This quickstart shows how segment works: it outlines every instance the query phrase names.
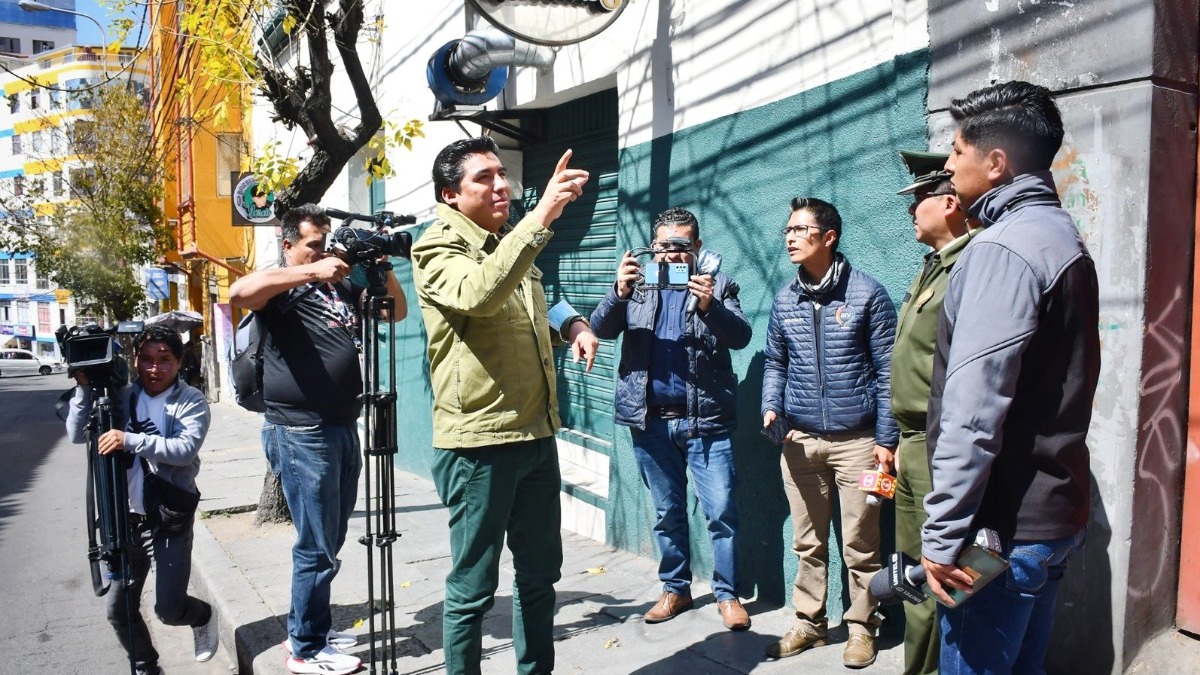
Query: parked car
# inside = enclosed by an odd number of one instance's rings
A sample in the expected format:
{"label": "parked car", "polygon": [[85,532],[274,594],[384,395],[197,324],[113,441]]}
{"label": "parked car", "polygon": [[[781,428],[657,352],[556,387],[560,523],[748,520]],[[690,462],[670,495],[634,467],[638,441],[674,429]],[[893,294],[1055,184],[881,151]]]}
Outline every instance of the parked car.
{"label": "parked car", "polygon": [[9,348],[1,348],[0,353],[0,376],[31,375],[35,374],[48,375],[65,371],[65,363],[52,357],[40,356],[29,350]]}

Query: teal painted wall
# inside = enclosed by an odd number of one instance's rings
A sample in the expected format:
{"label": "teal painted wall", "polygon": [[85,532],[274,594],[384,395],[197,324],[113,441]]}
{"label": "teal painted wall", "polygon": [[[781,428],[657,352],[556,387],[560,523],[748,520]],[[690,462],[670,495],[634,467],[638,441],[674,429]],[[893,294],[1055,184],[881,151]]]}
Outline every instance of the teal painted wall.
{"label": "teal painted wall", "polygon": [[[705,246],[723,253],[723,269],[741,285],[741,304],[755,332],[751,345],[733,355],[739,380],[738,411],[741,427],[733,435],[739,475],[738,500],[740,512],[739,576],[743,594],[788,603],[796,566],[791,549],[791,529],[779,466],[779,451],[758,435],[764,344],[772,297],[796,272],[788,260],[780,231],[790,214],[790,198],[811,195],[832,201],[844,217],[841,248],[853,265],[878,278],[898,302],[925,249],[915,242],[907,201],[894,192],[911,181],[896,153],[899,148],[924,149],[928,54],[924,49],[869,70],[762,107],[709,122],[621,151],[618,250],[647,244],[653,214],[672,206],[682,206],[697,213]],[[627,430],[617,430],[612,458],[608,538],[611,545],[656,558],[649,497],[640,481]],[[694,578],[711,579],[711,554],[702,513],[692,495],[690,504]],[[830,569],[830,623],[840,621],[843,587],[841,563],[834,561]],[[885,543],[890,551],[892,518],[889,507],[884,519]]]}
{"label": "teal painted wall", "polygon": [[[406,294],[409,318],[395,325],[396,358],[398,451],[395,463],[397,468],[425,477],[430,477],[430,465],[434,450],[432,446],[432,392],[426,355],[426,333],[413,281],[411,264],[408,260],[393,258],[394,274]],[[430,223],[426,222],[410,231],[415,241]]]}
{"label": "teal painted wall", "polygon": [[[766,326],[773,294],[796,272],[785,256],[780,230],[788,218],[792,196],[815,196],[830,200],[841,211],[845,223],[841,247],[853,264],[880,279],[897,302],[915,271],[924,249],[915,242],[906,200],[893,193],[909,181],[895,150],[926,148],[925,106],[929,53],[922,51],[901,56],[889,63],[769,105],[709,122],[620,152],[617,249],[646,245],[652,215],[670,206],[681,205],[698,213],[705,245],[725,254],[723,267],[742,287],[741,302],[756,334],[749,347],[733,354],[739,381],[739,416],[743,423],[734,436],[739,475],[738,501],[741,515],[740,574],[743,594],[788,603],[796,565],[790,546],[791,529],[780,475],[778,450],[762,441],[757,431]],[[431,392],[425,350],[425,335],[408,261],[395,259],[395,273],[409,299],[409,319],[396,325],[399,452],[396,467],[427,478],[432,455]],[[616,429],[612,454],[607,537],[613,546],[656,558],[649,501],[633,459],[627,430]],[[690,500],[696,579],[711,576],[711,557],[702,514],[693,496]],[[832,562],[830,622],[840,620],[843,586],[841,564]],[[891,510],[885,514],[885,542],[890,546]]]}

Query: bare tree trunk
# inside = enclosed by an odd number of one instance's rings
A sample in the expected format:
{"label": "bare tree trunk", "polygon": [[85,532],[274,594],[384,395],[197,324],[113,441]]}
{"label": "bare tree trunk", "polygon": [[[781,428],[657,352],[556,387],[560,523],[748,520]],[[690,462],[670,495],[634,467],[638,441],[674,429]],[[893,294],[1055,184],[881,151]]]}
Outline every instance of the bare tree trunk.
{"label": "bare tree trunk", "polygon": [[260,499],[256,513],[255,524],[260,525],[267,523],[283,523],[292,522],[292,517],[284,496],[279,478],[268,469],[265,474]]}

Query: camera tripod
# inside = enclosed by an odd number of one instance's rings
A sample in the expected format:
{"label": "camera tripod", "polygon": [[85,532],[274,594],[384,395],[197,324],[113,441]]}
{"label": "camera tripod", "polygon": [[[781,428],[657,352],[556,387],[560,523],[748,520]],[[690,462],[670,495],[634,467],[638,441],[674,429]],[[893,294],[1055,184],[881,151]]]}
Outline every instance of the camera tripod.
{"label": "camera tripod", "polygon": [[[128,548],[131,537],[129,517],[126,453],[100,455],[98,447],[100,434],[114,428],[112,395],[104,385],[91,385],[94,404],[89,418],[87,446],[88,472],[86,504],[87,518],[88,554],[93,590],[98,598],[110,592],[112,582],[127,583],[130,578],[130,560]],[[133,607],[128,593],[125,593],[125,608],[130,635],[128,643],[133,646]],[[130,652],[129,657],[131,675],[136,673],[136,656]],[[107,583],[101,568],[102,561],[108,569]]]}
{"label": "camera tripod", "polygon": [[[394,325],[391,319],[395,310],[395,300],[387,294],[386,275],[392,264],[372,261],[361,265],[369,281],[363,308],[362,334],[364,361],[362,402],[364,406],[364,479],[366,487],[365,533],[358,541],[367,547],[367,583],[370,674],[376,673],[377,660],[390,663],[390,673],[397,673],[397,646],[392,545],[400,535],[395,531],[394,458],[397,451]],[[389,372],[386,382],[381,377],[380,340],[386,344]],[[377,547],[379,551],[378,584],[380,598],[376,598],[376,571],[374,565],[374,552]],[[371,479],[372,463],[375,467],[374,492]],[[379,615],[380,631],[376,633],[376,611]],[[379,333],[381,322],[384,326],[383,335]]]}

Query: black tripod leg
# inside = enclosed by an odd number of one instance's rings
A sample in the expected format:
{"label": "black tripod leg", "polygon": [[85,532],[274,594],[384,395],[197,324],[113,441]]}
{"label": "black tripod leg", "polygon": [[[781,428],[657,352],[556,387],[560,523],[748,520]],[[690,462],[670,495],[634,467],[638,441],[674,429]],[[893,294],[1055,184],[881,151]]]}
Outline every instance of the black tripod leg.
{"label": "black tripod leg", "polygon": [[97,557],[106,563],[109,569],[110,584],[115,583],[121,584],[125,592],[125,608],[127,625],[129,629],[128,642],[130,646],[129,663],[131,675],[136,675],[136,651],[134,637],[134,607],[129,597],[127,586],[130,578],[130,563],[127,547],[130,541],[127,471],[121,454],[98,455],[98,440],[101,433],[115,428],[110,394],[102,387],[96,387],[94,398],[96,402],[88,447],[91,461],[95,462],[97,482],[95,487],[99,503],[99,527],[101,539]]}
{"label": "black tripod leg", "polygon": [[[370,673],[376,673],[378,659],[390,664],[392,674],[397,673],[397,659],[393,543],[396,538],[394,503],[394,457],[396,449],[394,350],[394,329],[390,320],[385,320],[394,310],[394,301],[383,286],[373,286],[368,292],[363,330],[365,372],[363,401],[366,412],[364,466],[376,465],[374,486],[367,476],[368,506],[366,517],[367,535],[363,540],[369,548],[379,547],[378,587],[376,586],[372,552],[368,551],[368,595],[370,606]],[[382,340],[389,346],[391,371],[386,392],[382,388],[379,329],[381,325],[387,326]],[[375,629],[375,609],[379,611],[379,633]],[[376,503],[373,512],[369,504],[372,500]],[[376,587],[380,595],[376,603]]]}

